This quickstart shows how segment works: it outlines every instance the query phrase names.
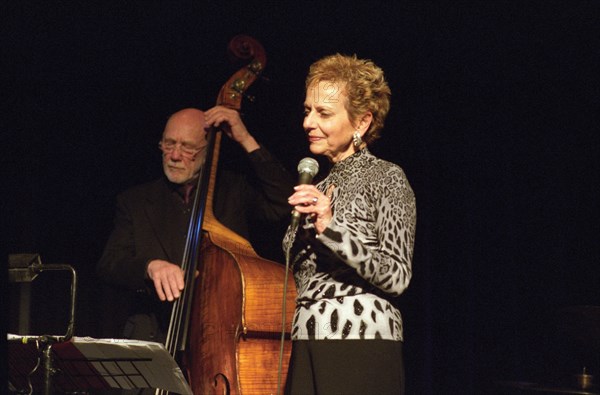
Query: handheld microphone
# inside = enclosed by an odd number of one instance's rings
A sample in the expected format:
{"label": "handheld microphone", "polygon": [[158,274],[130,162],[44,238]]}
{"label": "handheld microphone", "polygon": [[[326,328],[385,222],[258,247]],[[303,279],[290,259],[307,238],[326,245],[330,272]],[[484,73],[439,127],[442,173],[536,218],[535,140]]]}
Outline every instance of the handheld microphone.
{"label": "handheld microphone", "polygon": [[[313,178],[318,172],[319,168],[319,164],[315,159],[308,157],[302,159],[299,163],[297,168],[299,175],[299,179],[298,184],[310,184]],[[294,229],[299,225],[301,214],[295,210],[293,210],[292,215],[290,226]]]}

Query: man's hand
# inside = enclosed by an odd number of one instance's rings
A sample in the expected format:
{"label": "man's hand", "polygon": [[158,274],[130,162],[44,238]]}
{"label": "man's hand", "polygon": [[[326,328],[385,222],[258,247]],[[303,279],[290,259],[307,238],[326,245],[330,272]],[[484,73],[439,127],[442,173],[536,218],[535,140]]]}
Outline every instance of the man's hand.
{"label": "man's hand", "polygon": [[241,119],[238,111],[222,106],[216,106],[204,112],[206,127],[212,127],[219,128],[230,138],[240,144],[245,151],[249,153],[259,148],[258,144],[252,135],[248,131]]}
{"label": "man's hand", "polygon": [[161,301],[167,300],[171,302],[180,297],[180,296],[185,284],[184,279],[184,272],[179,266],[163,260],[151,260],[147,267],[147,271],[149,278],[153,281],[157,295]]}

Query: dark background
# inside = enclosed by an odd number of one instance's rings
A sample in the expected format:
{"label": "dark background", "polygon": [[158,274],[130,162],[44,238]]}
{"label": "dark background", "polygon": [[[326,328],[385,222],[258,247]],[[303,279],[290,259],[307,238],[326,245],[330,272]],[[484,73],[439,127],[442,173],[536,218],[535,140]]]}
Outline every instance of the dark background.
{"label": "dark background", "polygon": [[[250,34],[263,44],[268,60],[263,79],[248,90],[257,100],[243,104],[247,124],[255,136],[273,150],[291,171],[308,152],[301,127],[304,77],[310,63],[325,55],[340,52],[372,59],[385,70],[393,93],[392,109],[382,139],[372,148],[375,153],[404,167],[417,196],[418,219],[413,282],[403,298],[408,389],[410,394],[488,394],[498,380],[548,382],[569,377],[585,365],[600,377],[598,352],[576,327],[590,316],[567,316],[560,311],[569,306],[600,306],[598,163],[600,1],[552,1],[437,2],[425,1],[318,3],[246,3],[236,6],[204,1],[47,2],[14,2],[3,5],[2,48],[4,99],[1,134],[4,197],[2,201],[3,253],[38,252],[44,262],[73,264],[79,275],[76,335],[98,337],[103,304],[93,270],[112,225],[115,195],[130,186],[155,178],[162,171],[157,143],[168,115],[186,106],[211,107],[221,86],[241,65],[229,62],[225,47],[235,34]],[[69,280],[46,273],[33,283],[32,332],[64,333]]]}

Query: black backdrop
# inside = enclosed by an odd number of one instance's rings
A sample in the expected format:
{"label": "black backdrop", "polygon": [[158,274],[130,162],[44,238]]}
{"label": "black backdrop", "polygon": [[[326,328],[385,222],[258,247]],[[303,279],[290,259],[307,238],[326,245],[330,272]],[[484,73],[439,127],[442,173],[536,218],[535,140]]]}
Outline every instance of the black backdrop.
{"label": "black backdrop", "polygon": [[[487,393],[496,380],[546,380],[548,376],[567,377],[581,367],[580,351],[572,338],[560,331],[563,307],[577,305],[600,305],[598,257],[598,94],[600,1],[568,1],[436,2],[422,1],[273,4],[261,3],[234,6],[200,1],[55,2],[42,5],[24,1],[4,6],[2,32],[3,85],[2,172],[6,193],[2,201],[3,253],[40,252],[44,263],[70,263],[80,274],[76,336],[99,336],[99,311],[103,304],[92,270],[111,228],[115,194],[127,187],[153,178],[161,172],[157,143],[167,116],[183,106],[212,107],[221,84],[240,66],[229,62],[225,49],[230,38],[239,33],[252,35],[264,45],[268,59],[265,78],[249,89],[257,101],[244,103],[243,112],[253,133],[280,157],[293,173],[298,160],[308,154],[301,126],[304,76],[310,62],[337,51],[372,59],[385,70],[393,92],[393,106],[382,138],[372,151],[404,167],[418,200],[418,223],[413,282],[403,298],[409,393]],[[69,281],[49,276],[34,286],[33,330],[56,333],[64,330],[64,314],[53,306],[65,304]],[[590,366],[599,376],[597,351]]]}

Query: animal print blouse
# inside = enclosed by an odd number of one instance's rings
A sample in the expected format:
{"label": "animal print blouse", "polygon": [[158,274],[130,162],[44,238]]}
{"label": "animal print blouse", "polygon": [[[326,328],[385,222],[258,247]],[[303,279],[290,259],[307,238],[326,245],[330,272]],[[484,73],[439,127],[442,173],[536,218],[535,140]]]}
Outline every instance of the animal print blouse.
{"label": "animal print blouse", "polygon": [[357,339],[372,339],[403,340],[402,315],[394,303],[394,298],[402,293],[408,286],[412,273],[412,260],[416,223],[416,207],[414,194],[403,171],[399,166],[376,157],[366,148],[337,163],[324,180],[316,185],[321,192],[332,191],[333,219],[325,231],[317,235],[313,224],[306,218],[295,236],[288,230],[283,242],[284,252],[292,242],[290,254],[298,294],[292,330],[292,340]]}

